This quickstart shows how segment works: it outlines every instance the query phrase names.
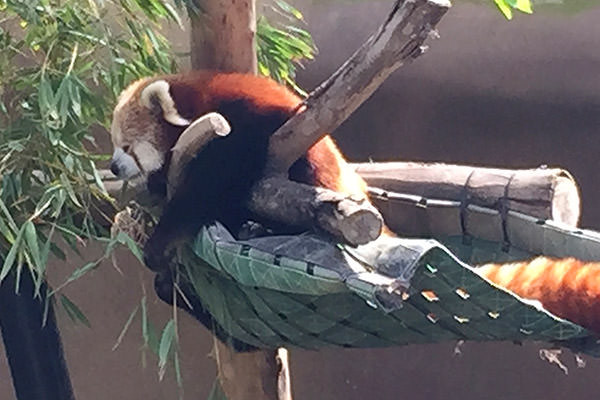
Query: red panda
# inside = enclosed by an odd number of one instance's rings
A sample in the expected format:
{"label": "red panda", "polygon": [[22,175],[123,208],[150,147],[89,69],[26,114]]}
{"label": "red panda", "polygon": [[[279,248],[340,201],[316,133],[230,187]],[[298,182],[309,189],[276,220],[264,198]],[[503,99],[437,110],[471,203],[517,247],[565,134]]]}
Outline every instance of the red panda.
{"label": "red panda", "polygon": [[[164,194],[164,170],[168,162],[169,152],[185,128],[197,118],[210,112],[219,112],[231,123],[232,132],[228,136],[216,139],[207,144],[187,167],[183,180],[185,184],[166,205],[155,231],[144,248],[147,266],[158,271],[166,258],[165,250],[173,239],[183,235],[192,235],[203,225],[219,220],[233,232],[252,216],[245,206],[252,184],[261,177],[266,163],[269,136],[299,109],[301,99],[282,86],[267,78],[241,74],[204,72],[200,71],[183,75],[172,75],[143,79],[133,83],[122,93],[114,112],[111,134],[114,149],[111,170],[122,179],[144,174],[147,178],[150,190]],[[488,264],[478,270],[483,277],[525,298],[539,300],[549,311],[600,333],[600,263],[584,263],[573,259],[553,260],[541,257],[528,262],[500,265]],[[365,182],[347,163],[330,136],[325,136],[289,169],[289,179],[367,198]],[[383,234],[392,235],[386,228]]]}
{"label": "red panda", "polygon": [[[271,134],[296,112],[301,103],[301,99],[271,79],[240,74],[224,74],[198,71],[187,75],[174,75],[143,79],[134,83],[122,93],[114,112],[111,134],[114,150],[111,169],[120,178],[130,178],[139,174],[147,176],[149,188],[158,193],[164,192],[165,182],[161,182],[170,150],[186,127],[197,118],[213,111],[222,114],[231,126],[231,134],[208,143],[186,168],[182,181],[186,183],[167,204],[154,233],[148,243],[149,265],[152,269],[165,256],[157,253],[176,237],[196,233],[201,226],[218,220],[233,232],[237,231],[243,223],[252,217],[245,205],[252,186],[263,174],[267,158],[268,141]],[[326,135],[289,169],[289,175],[292,180],[323,187],[358,197],[366,197],[366,183],[348,165],[331,138]]]}

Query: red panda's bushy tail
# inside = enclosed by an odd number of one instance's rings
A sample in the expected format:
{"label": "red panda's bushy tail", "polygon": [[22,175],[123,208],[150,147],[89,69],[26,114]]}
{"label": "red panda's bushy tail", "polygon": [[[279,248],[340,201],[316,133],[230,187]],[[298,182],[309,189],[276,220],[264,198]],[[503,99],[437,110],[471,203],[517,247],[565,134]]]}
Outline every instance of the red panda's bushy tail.
{"label": "red panda's bushy tail", "polygon": [[486,264],[477,269],[478,273],[492,282],[513,292],[523,298],[537,300],[541,302],[545,309],[558,316],[578,324],[600,334],[600,262],[584,262],[573,258],[555,259],[543,257],[538,257],[533,260],[503,264]]}

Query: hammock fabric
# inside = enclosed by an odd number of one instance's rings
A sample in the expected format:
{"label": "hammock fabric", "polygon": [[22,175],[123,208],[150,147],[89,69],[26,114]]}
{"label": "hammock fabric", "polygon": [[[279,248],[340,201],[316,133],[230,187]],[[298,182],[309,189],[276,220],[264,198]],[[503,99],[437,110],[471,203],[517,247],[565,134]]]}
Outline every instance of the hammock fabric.
{"label": "hammock fabric", "polygon": [[[485,227],[483,236],[464,231],[460,235],[438,236],[437,240],[386,238],[355,248],[338,245],[316,235],[276,236],[237,241],[220,223],[204,228],[193,243],[182,251],[182,276],[191,284],[198,299],[227,334],[240,341],[259,348],[290,346],[314,349],[329,346],[354,347],[380,347],[454,340],[510,340],[514,341],[535,340],[555,343],[594,355],[600,354],[595,337],[582,327],[552,315],[541,307],[540,303],[521,299],[481,278],[471,265],[528,258],[540,254],[563,257],[570,256],[586,259],[600,259],[600,235],[594,232],[568,228],[512,211],[503,212],[478,206],[463,207],[459,204],[430,201],[462,219],[477,220],[477,228]],[[490,240],[490,231],[501,232],[502,240]],[[423,214],[423,200],[414,203]],[[431,212],[439,215],[440,207],[430,207]]]}

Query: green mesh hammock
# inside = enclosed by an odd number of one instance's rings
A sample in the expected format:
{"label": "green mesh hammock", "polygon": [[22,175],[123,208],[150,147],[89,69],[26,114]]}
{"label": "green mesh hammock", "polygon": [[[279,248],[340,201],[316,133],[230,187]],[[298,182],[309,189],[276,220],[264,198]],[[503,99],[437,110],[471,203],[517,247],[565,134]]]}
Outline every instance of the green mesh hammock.
{"label": "green mesh hammock", "polygon": [[[595,337],[582,327],[550,314],[538,302],[525,300],[490,283],[478,275],[473,265],[491,261],[499,262],[530,258],[538,253],[553,256],[576,256],[583,259],[600,259],[600,236],[594,232],[571,229],[511,211],[498,218],[499,211],[477,206],[469,206],[460,210],[460,217],[478,221],[477,227],[491,227],[501,223],[503,240],[484,239],[464,230],[464,223],[457,221],[463,231],[460,235],[446,235],[431,239],[381,238],[364,246],[352,248],[330,242],[316,235],[277,236],[237,241],[220,223],[204,228],[189,247],[183,250],[183,278],[190,282],[198,298],[227,334],[240,341],[259,348],[290,346],[313,349],[329,346],[354,347],[380,347],[454,340],[534,340],[552,342],[594,355],[599,355]],[[455,202],[441,202],[437,204],[457,215]],[[434,201],[431,212],[438,216]]]}

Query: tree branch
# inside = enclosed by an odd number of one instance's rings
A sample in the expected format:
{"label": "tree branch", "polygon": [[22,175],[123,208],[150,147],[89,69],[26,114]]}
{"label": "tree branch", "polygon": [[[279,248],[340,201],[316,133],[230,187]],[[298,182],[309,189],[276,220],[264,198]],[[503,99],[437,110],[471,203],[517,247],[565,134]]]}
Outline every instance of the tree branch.
{"label": "tree branch", "polygon": [[306,106],[303,111],[290,119],[272,135],[270,142],[268,172],[279,173],[285,171],[318,140],[328,132],[332,132],[348,118],[387,78],[393,71],[422,54],[426,48],[423,44],[428,37],[435,34],[434,28],[450,7],[449,0],[397,0],[389,16],[380,28],[328,79],[312,92],[305,102]]}

